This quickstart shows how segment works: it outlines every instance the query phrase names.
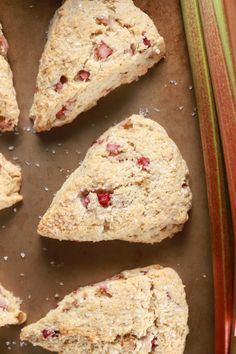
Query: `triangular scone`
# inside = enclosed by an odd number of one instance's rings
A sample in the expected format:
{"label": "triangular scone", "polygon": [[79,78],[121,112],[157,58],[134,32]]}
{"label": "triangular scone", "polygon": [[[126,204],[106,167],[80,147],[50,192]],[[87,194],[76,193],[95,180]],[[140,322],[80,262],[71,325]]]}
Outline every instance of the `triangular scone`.
{"label": "triangular scone", "polygon": [[163,38],[159,34],[153,22],[147,15],[134,5],[132,0],[67,0],[56,13],[52,21],[48,36],[48,40],[41,59],[34,100],[30,115],[34,121],[35,130],[39,132],[66,124],[74,120],[78,115],[94,106],[100,98],[106,95],[120,85],[131,82],[147,72],[147,70],[160,60],[164,55],[165,50]]}
{"label": "triangular scone", "polygon": [[154,121],[138,115],[134,115],[105,132],[88,151],[86,156],[80,167],[69,177],[55,197],[50,207],[41,220],[38,229],[39,234],[60,240],[95,241],[118,239],[134,242],[154,243],[171,236],[182,229],[183,225],[188,220],[188,211],[191,206],[191,193],[188,183],[188,169],[176,145],[168,136],[165,130]]}
{"label": "triangular scone", "polygon": [[21,171],[20,167],[13,164],[7,160],[6,160],[4,156],[0,153],[0,210],[7,208],[22,200],[23,198],[19,193],[21,185],[22,178],[21,175]]}
{"label": "triangular scone", "polygon": [[184,350],[186,337],[188,333],[188,308],[183,284],[177,273],[172,268],[162,268],[156,265],[144,268],[126,271],[101,283],[81,288],[67,296],[59,303],[57,308],[51,311],[43,318],[37,322],[24,328],[21,333],[21,339],[29,341],[35,345],[39,345],[51,351],[55,351],[64,354],[83,354],[87,353],[102,354],[114,353],[119,354],[146,354],[150,353],[167,354],[182,354]]}
{"label": "triangular scone", "polygon": [[0,88],[0,131],[4,132],[7,131],[13,131],[18,122],[19,111],[16,99],[16,95],[15,90],[13,84],[12,72],[10,68],[9,64],[7,60],[8,42],[3,34],[1,23],[0,26],[0,83],[1,81]]}
{"label": "triangular scone", "polygon": [[26,314],[20,310],[20,306],[22,302],[19,298],[15,297],[12,293],[7,290],[0,284],[0,327],[7,325],[18,324],[25,322],[26,318]]}

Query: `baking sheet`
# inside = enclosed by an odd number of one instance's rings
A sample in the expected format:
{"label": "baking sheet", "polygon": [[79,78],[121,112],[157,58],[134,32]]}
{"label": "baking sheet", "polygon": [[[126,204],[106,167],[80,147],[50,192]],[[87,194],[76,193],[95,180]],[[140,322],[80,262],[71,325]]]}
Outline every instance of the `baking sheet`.
{"label": "baking sheet", "polygon": [[[23,308],[28,314],[28,323],[38,320],[57,304],[59,299],[77,287],[102,280],[122,270],[149,265],[156,263],[174,268],[182,278],[186,286],[187,299],[190,310],[189,323],[190,333],[187,339],[186,354],[213,354],[214,328],[213,285],[208,211],[201,144],[197,117],[194,110],[195,104],[194,95],[181,15],[181,11],[178,0],[136,0],[136,4],[152,17],[160,32],[165,37],[168,57],[137,82],[120,88],[101,100],[96,107],[83,114],[70,125],[39,135],[33,134],[28,116],[33,94],[39,59],[46,39],[46,33],[49,22],[55,10],[61,3],[57,0],[0,0],[0,20],[3,24],[10,45],[9,58],[13,69],[18,100],[21,111],[19,135],[12,134],[0,136],[0,150],[9,160],[17,157],[23,171],[23,188],[24,202],[0,213],[0,281],[8,288],[24,300]],[[189,166],[193,196],[193,206],[188,223],[180,234],[157,245],[131,244],[119,241],[103,242],[97,244],[60,242],[39,237],[36,232],[39,216],[45,212],[51,202],[53,195],[61,186],[66,176],[76,168],[94,139],[114,123],[140,110],[143,112],[147,110],[150,117],[163,125],[180,149]],[[20,327],[0,328],[0,354],[13,353],[42,354],[47,352],[38,347],[34,348],[29,344],[21,348],[19,340]],[[10,151],[8,146],[13,146],[14,150]],[[21,253],[26,254],[23,259]]]}

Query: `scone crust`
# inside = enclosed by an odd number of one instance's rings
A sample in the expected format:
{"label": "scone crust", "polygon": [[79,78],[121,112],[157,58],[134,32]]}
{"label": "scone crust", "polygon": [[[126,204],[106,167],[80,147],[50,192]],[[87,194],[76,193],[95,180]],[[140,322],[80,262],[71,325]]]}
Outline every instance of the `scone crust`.
{"label": "scone crust", "polygon": [[0,23],[0,76],[1,80],[0,91],[0,131],[5,132],[9,131],[13,131],[18,124],[19,110],[16,98],[16,93],[13,84],[13,78],[11,69],[7,59],[7,55],[8,45],[7,41],[2,31],[2,26]]}
{"label": "scone crust", "polygon": [[[188,219],[188,212],[191,206],[191,194],[188,178],[189,173],[187,166],[174,142],[170,139],[165,130],[154,121],[138,115],[134,115],[127,119],[131,127],[126,129],[123,122],[107,130],[88,151],[84,160],[78,169],[70,176],[56,195],[50,207],[41,220],[38,229],[40,235],[63,240],[86,241],[98,241],[118,239],[133,242],[156,243],[182,230],[184,224]],[[110,203],[105,208],[100,204],[98,199],[99,193],[110,193]],[[117,145],[121,147],[117,154],[111,153],[106,149]],[[148,166],[141,166],[142,159],[147,159]],[[88,198],[88,205],[84,204]]]}
{"label": "scone crust", "polygon": [[[147,15],[134,5],[132,0],[96,0],[92,1],[86,0],[68,0],[56,12],[51,24],[46,45],[40,63],[34,100],[30,115],[34,120],[34,127],[37,132],[48,130],[71,122],[81,113],[89,109],[96,104],[98,100],[120,85],[129,83],[141,76],[164,56],[165,50],[164,40],[159,34],[153,22]],[[104,58],[97,57],[97,49],[101,51]]]}
{"label": "scone crust", "polygon": [[20,306],[22,302],[19,298],[14,296],[11,292],[7,290],[0,284],[0,327],[7,325],[20,324],[21,324],[26,321],[26,314],[20,310]]}
{"label": "scone crust", "polygon": [[9,161],[0,153],[0,210],[7,208],[21,201],[23,198],[19,193],[21,185],[22,180],[20,167],[13,164]]}
{"label": "scone crust", "polygon": [[64,354],[82,354],[86,353],[97,354],[129,354],[133,353],[140,354],[156,353],[161,354],[184,354],[185,342],[188,331],[188,307],[186,301],[184,287],[177,273],[172,268],[162,268],[158,265],[123,272],[108,280],[91,286],[80,288],[64,298],[55,310],[51,310],[44,318],[35,323],[24,328],[21,333],[21,339],[29,341],[35,345],[39,345],[51,351],[55,351]]}

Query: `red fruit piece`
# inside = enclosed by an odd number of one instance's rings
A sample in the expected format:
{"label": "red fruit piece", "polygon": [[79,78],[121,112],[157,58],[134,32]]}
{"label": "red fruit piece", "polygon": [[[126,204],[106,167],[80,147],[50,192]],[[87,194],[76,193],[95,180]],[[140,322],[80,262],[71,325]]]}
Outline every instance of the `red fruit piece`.
{"label": "red fruit piece", "polygon": [[0,309],[6,310],[8,307],[8,303],[7,299],[3,298],[5,297],[0,297]]}
{"label": "red fruit piece", "polygon": [[99,202],[102,207],[108,207],[110,205],[111,199],[111,193],[109,192],[97,192],[97,197]]}
{"label": "red fruit piece", "polygon": [[0,129],[7,129],[11,127],[12,123],[10,121],[6,121],[6,118],[2,116],[0,116]]}
{"label": "red fruit piece", "polygon": [[126,279],[123,273],[119,273],[117,274],[110,279],[115,280]]}
{"label": "red fruit piece", "polygon": [[54,87],[55,87],[55,91],[60,91],[63,87],[63,86],[67,81],[68,83],[68,80],[66,76],[62,75],[60,78],[60,81],[57,83],[56,83]]}
{"label": "red fruit piece", "polygon": [[100,295],[106,296],[110,298],[113,296],[108,292],[108,288],[106,284],[101,284],[97,290],[97,294]]}
{"label": "red fruit piece", "polygon": [[90,204],[90,199],[88,195],[88,192],[84,192],[83,194],[82,192],[82,202],[86,209],[87,207],[88,209],[88,205]]}
{"label": "red fruit piece", "polygon": [[42,332],[42,334],[44,338],[45,339],[58,337],[59,335],[59,331],[57,330],[48,329],[44,329]]}
{"label": "red fruit piece", "polygon": [[188,186],[188,185],[185,181],[182,185],[182,188],[187,188]]}
{"label": "red fruit piece", "polygon": [[97,60],[105,60],[112,55],[113,51],[106,43],[102,42],[98,44],[94,51],[95,56]]}
{"label": "red fruit piece", "polygon": [[141,169],[146,169],[146,168],[150,163],[150,159],[143,156],[137,159],[137,164],[143,168]]}
{"label": "red fruit piece", "polygon": [[111,155],[116,155],[120,153],[121,152],[120,150],[121,146],[117,144],[114,144],[108,143],[106,147],[106,149],[110,154]]}
{"label": "red fruit piece", "polygon": [[62,106],[61,110],[56,113],[56,118],[60,120],[64,120],[65,118],[65,114],[67,110],[68,109],[64,106]]}
{"label": "red fruit piece", "polygon": [[101,17],[96,19],[96,23],[100,25],[102,24],[102,25],[106,26],[110,24],[110,22],[109,18]]}
{"label": "red fruit piece", "polygon": [[156,347],[158,347],[157,337],[154,337],[151,342],[152,348],[151,347],[152,351],[154,351]]}
{"label": "red fruit piece", "polygon": [[133,123],[132,123],[131,119],[128,118],[126,119],[119,124],[125,129],[128,129],[133,127]]}
{"label": "red fruit piece", "polygon": [[0,38],[0,55],[6,56],[8,51],[9,47],[8,43],[5,37],[6,36],[1,35]]}
{"label": "red fruit piece", "polygon": [[151,43],[149,39],[145,36],[143,38],[143,42],[145,46],[150,47],[151,45]]}
{"label": "red fruit piece", "polygon": [[89,81],[90,73],[89,71],[84,70],[80,70],[76,75],[74,79],[76,81]]}

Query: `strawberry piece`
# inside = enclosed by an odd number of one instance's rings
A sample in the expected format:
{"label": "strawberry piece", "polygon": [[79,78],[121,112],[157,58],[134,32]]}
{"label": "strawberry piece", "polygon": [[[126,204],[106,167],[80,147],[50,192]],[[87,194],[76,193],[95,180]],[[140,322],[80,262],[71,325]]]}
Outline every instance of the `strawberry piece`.
{"label": "strawberry piece", "polygon": [[6,56],[9,48],[8,42],[5,37],[6,36],[1,35],[0,38],[0,55]]}
{"label": "strawberry piece", "polygon": [[61,110],[56,113],[56,118],[60,120],[64,120],[65,118],[65,114],[67,110],[68,109],[64,106],[62,106]]}
{"label": "strawberry piece", "polygon": [[150,47],[151,45],[151,43],[149,39],[145,36],[143,38],[143,42],[145,46]]}
{"label": "strawberry piece", "polygon": [[117,155],[121,152],[120,150],[121,146],[117,144],[114,144],[108,143],[106,147],[106,149],[110,154],[111,155]]}
{"label": "strawberry piece", "polygon": [[152,347],[151,348],[153,352],[157,346],[158,347],[157,337],[154,337],[151,342]]}
{"label": "strawberry piece", "polygon": [[124,128],[124,129],[128,129],[133,127],[133,123],[132,123],[131,119],[128,118],[124,120],[120,123],[120,126]]}
{"label": "strawberry piece", "polygon": [[5,297],[0,297],[0,309],[6,310],[8,307],[8,303],[7,299],[3,298]]}
{"label": "strawberry piece", "polygon": [[45,339],[58,337],[59,335],[59,331],[57,330],[48,329],[44,329],[42,332],[42,334],[44,338]]}
{"label": "strawberry piece", "polygon": [[146,169],[146,168],[150,163],[150,159],[143,156],[137,159],[137,164],[143,168],[141,169]]}
{"label": "strawberry piece", "polygon": [[101,60],[104,61],[113,54],[113,51],[106,43],[102,42],[99,44],[98,44],[94,51],[95,56],[97,60]]}
{"label": "strawberry piece", "polygon": [[80,70],[77,74],[74,79],[77,81],[89,81],[90,73],[89,71],[84,70]]}
{"label": "strawberry piece", "polygon": [[104,206],[104,208],[109,206],[111,201],[111,193],[107,192],[97,192],[97,196],[99,203],[103,208]]}

